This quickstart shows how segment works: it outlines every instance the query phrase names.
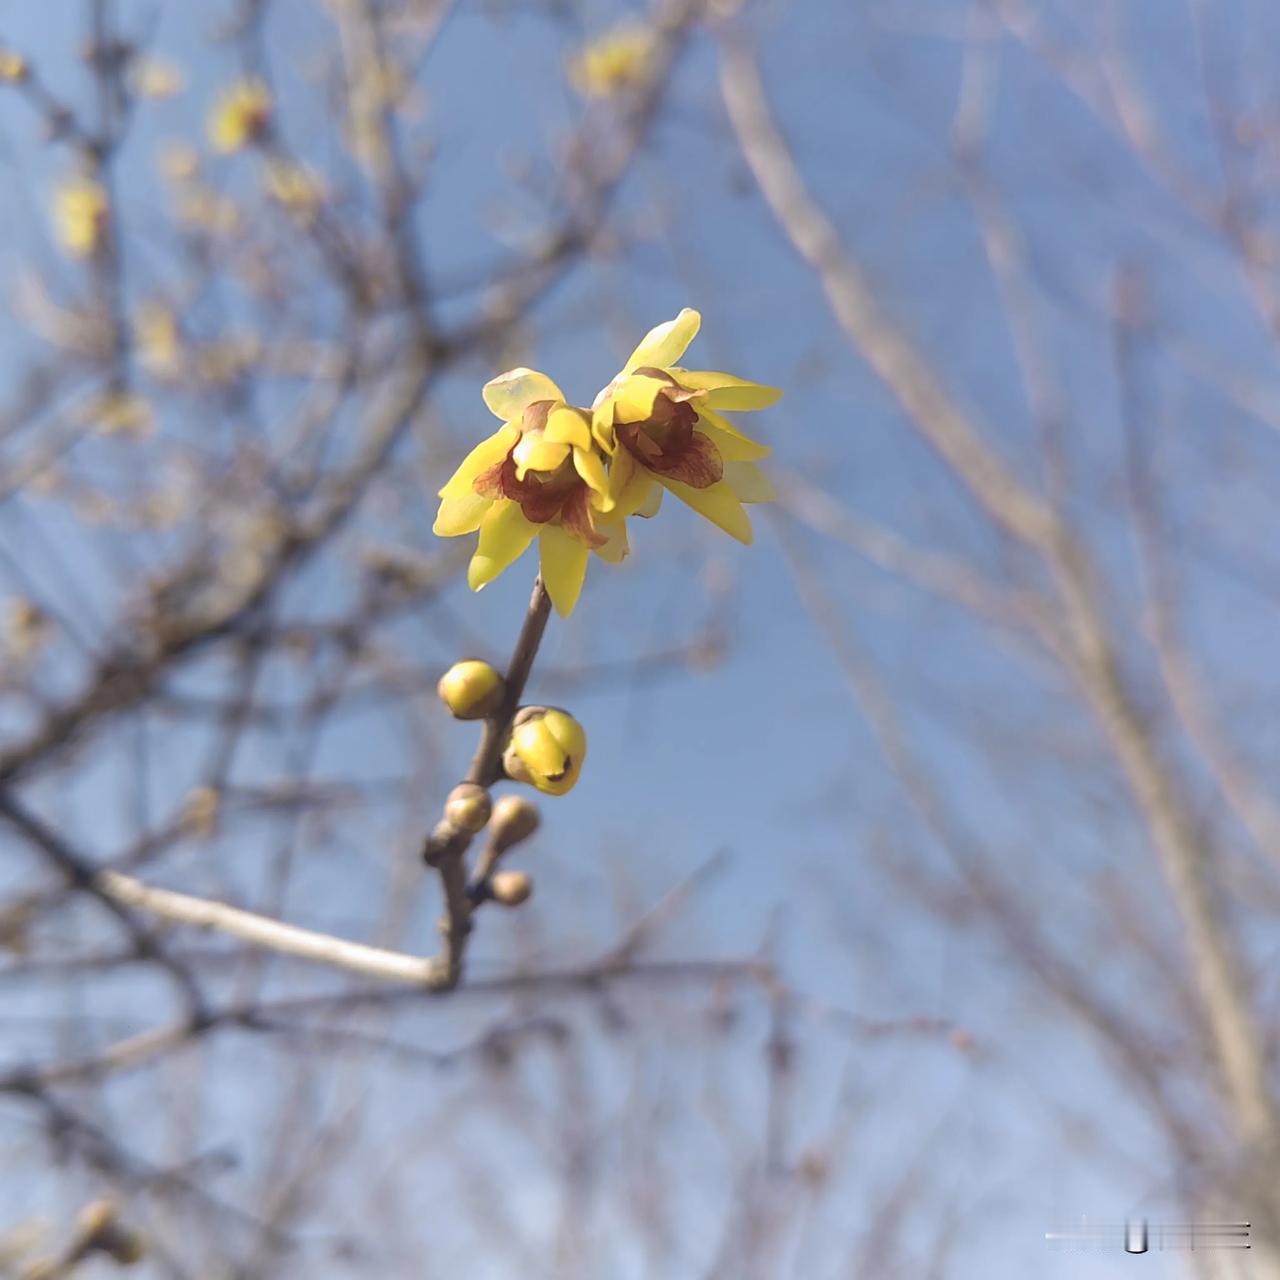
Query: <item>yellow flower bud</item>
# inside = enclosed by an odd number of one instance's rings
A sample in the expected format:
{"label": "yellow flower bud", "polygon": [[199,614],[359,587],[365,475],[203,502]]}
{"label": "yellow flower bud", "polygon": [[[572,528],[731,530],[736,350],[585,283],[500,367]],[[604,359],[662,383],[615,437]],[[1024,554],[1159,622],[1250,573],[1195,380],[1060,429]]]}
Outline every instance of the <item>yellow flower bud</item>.
{"label": "yellow flower bud", "polygon": [[494,901],[506,907],[516,907],[527,901],[532,894],[533,884],[531,877],[526,872],[515,870],[504,870],[495,873],[488,884]]}
{"label": "yellow flower bud", "polygon": [[487,790],[476,784],[464,782],[455,787],[448,796],[444,811],[447,821],[458,830],[474,835],[482,831],[490,819],[493,807]]}
{"label": "yellow flower bud", "polygon": [[530,837],[540,825],[540,814],[534,802],[522,796],[508,795],[500,798],[494,806],[490,829],[490,840],[496,852],[503,852]]}
{"label": "yellow flower bud", "polygon": [[517,717],[503,757],[504,768],[510,778],[527,783],[548,794],[564,795],[577,783],[586,750],[586,737],[582,726],[568,713],[558,708],[523,708]]}
{"label": "yellow flower bud", "polygon": [[489,664],[479,660],[469,659],[455,663],[441,678],[437,687],[438,695],[456,719],[467,720],[482,719],[496,711],[501,703],[504,693],[504,683],[500,674]]}

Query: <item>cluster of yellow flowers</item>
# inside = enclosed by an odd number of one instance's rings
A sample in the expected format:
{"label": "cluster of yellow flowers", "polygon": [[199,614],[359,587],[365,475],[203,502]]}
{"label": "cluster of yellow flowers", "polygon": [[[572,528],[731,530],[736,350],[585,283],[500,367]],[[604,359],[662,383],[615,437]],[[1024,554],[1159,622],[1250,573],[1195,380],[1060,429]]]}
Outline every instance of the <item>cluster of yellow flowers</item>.
{"label": "cluster of yellow flowers", "polygon": [[517,367],[484,386],[484,402],[504,425],[470,452],[443,489],[434,531],[444,537],[480,532],[467,577],[474,591],[493,580],[539,537],[542,579],[558,613],[568,615],[579,597],[591,551],[607,562],[620,562],[628,552],[626,518],[655,515],[665,489],[744,544],[751,542],[751,526],[742,504],[772,500],[773,488],[756,463],[771,450],[744,435],[726,414],[764,408],[776,402],[782,392],[720,372],[687,370],[676,364],[700,328],[700,313],[686,307],[675,319],[651,329],[616,376],[596,397],[590,409],[570,405],[557,385],[541,372]]}

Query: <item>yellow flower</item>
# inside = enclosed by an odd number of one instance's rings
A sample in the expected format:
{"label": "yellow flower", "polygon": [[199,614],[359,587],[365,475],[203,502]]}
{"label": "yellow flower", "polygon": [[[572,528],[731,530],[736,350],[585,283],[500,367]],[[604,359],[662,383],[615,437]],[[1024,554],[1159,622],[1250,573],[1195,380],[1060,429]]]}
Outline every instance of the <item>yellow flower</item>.
{"label": "yellow flower", "polygon": [[503,758],[504,769],[513,780],[529,783],[544,793],[561,796],[573,788],[579,778],[587,747],[585,732],[579,722],[567,712],[556,708],[526,707],[517,714]]}
{"label": "yellow flower", "polygon": [[63,182],[55,195],[54,218],[58,236],[64,247],[75,256],[90,257],[102,247],[108,226],[109,204],[106,189],[92,178],[79,177]]}
{"label": "yellow flower", "polygon": [[479,530],[479,542],[468,571],[469,586],[478,591],[522,555],[536,536],[539,540],[542,579],[559,614],[566,615],[573,609],[581,590],[591,549],[608,561],[618,561],[628,552],[623,521],[609,519],[608,479],[603,459],[592,438],[589,412],[569,406],[557,385],[538,371],[518,367],[487,383],[482,392],[485,403],[504,426],[473,449],[439,493],[441,503],[433,528],[439,536],[460,536]]}
{"label": "yellow flower", "polygon": [[236,82],[226,89],[216,104],[209,121],[209,136],[215,151],[232,154],[263,135],[270,122],[273,105],[271,96],[265,85],[257,79],[248,78]]}
{"label": "yellow flower", "polygon": [[15,83],[20,83],[26,80],[29,74],[29,66],[26,59],[21,55],[11,50],[0,48],[0,82]]}
{"label": "yellow flower", "polygon": [[776,402],[782,392],[725,373],[688,370],[675,365],[700,328],[700,313],[686,307],[674,320],[658,325],[646,335],[615,379],[597,397],[593,407],[593,436],[610,458],[608,497],[616,517],[653,514],[664,488],[743,543],[752,541],[751,525],[742,504],[773,500],[773,489],[764,473],[754,464],[771,450],[744,435],[725,413],[765,408]]}
{"label": "yellow flower", "polygon": [[628,21],[584,45],[568,63],[569,80],[581,95],[588,98],[609,97],[645,82],[649,76],[655,44],[653,34],[647,27]]}
{"label": "yellow flower", "polygon": [[134,342],[140,363],[154,376],[163,377],[172,374],[177,368],[179,357],[179,339],[176,316],[169,306],[155,299],[146,299],[139,304],[134,323]]}
{"label": "yellow flower", "polygon": [[117,389],[104,392],[87,407],[87,417],[103,435],[117,435],[137,438],[149,435],[154,426],[154,418],[150,405],[143,399],[130,391]]}

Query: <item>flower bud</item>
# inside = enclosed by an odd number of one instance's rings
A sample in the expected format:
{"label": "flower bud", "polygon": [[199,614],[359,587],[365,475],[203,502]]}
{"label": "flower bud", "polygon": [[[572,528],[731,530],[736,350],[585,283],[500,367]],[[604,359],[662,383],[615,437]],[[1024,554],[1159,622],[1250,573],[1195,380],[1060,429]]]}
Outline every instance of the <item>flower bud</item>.
{"label": "flower bud", "polygon": [[495,873],[489,883],[490,892],[494,901],[506,907],[517,907],[529,899],[533,890],[532,878],[526,872],[515,870],[503,870]]}
{"label": "flower bud", "polygon": [[500,798],[494,806],[490,827],[490,842],[496,852],[503,852],[530,837],[540,826],[540,813],[534,802],[522,796],[508,795]]}
{"label": "flower bud", "polygon": [[500,674],[488,663],[472,658],[455,663],[441,678],[437,687],[438,694],[455,718],[462,720],[482,719],[496,711],[501,704],[504,693],[504,681]]}
{"label": "flower bud", "polygon": [[509,777],[527,783],[548,794],[564,795],[577,783],[586,750],[586,737],[582,726],[567,712],[554,708],[533,707],[522,709],[517,717],[503,756],[504,767]]}
{"label": "flower bud", "polygon": [[477,784],[464,782],[455,787],[448,796],[444,811],[446,819],[455,828],[473,835],[481,832],[489,821],[493,808],[488,791]]}

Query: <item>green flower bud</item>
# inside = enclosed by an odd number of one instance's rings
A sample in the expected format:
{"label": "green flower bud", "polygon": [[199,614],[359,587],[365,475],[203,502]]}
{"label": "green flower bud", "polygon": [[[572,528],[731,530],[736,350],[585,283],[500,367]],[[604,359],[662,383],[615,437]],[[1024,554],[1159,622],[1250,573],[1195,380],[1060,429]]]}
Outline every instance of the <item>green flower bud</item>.
{"label": "green flower bud", "polygon": [[444,812],[447,821],[455,828],[473,835],[481,832],[489,821],[493,806],[488,791],[479,785],[465,782],[455,787],[450,793],[446,801]]}
{"label": "green flower bud", "polygon": [[531,877],[526,872],[515,870],[505,870],[494,873],[489,883],[490,892],[494,901],[506,907],[516,907],[527,901],[532,894],[533,884]]}
{"label": "green flower bud", "polygon": [[586,737],[582,726],[567,712],[554,708],[532,707],[522,709],[515,719],[514,726],[503,756],[504,767],[509,777],[527,783],[547,794],[564,795],[577,783],[586,751]]}
{"label": "green flower bud", "polygon": [[529,838],[538,829],[541,820],[539,810],[534,802],[522,796],[509,795],[501,797],[494,805],[490,826],[490,841],[496,852],[502,852]]}
{"label": "green flower bud", "polygon": [[501,704],[504,693],[503,677],[488,663],[473,658],[456,662],[441,678],[437,687],[438,695],[456,719],[464,720],[482,719],[494,713]]}

